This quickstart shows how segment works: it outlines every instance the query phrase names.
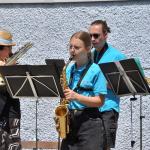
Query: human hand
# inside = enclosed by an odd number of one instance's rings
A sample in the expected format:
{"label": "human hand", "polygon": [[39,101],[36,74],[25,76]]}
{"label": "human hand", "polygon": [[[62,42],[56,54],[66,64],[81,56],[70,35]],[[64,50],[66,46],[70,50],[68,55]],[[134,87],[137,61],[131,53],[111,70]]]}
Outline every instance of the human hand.
{"label": "human hand", "polygon": [[4,66],[6,64],[5,61],[0,61],[0,66]]}
{"label": "human hand", "polygon": [[64,94],[66,99],[70,101],[76,99],[77,95],[77,93],[72,90],[68,88],[64,90]]}
{"label": "human hand", "polygon": [[16,65],[17,63],[17,61],[13,61],[11,65]]}

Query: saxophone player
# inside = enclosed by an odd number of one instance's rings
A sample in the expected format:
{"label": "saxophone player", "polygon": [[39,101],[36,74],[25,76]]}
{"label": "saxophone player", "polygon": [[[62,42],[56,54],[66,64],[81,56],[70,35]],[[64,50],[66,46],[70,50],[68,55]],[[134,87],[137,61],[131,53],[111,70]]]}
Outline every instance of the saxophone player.
{"label": "saxophone player", "polygon": [[69,52],[75,63],[71,63],[67,66],[66,71],[66,76],[68,83],[68,88],[64,90],[65,97],[69,102],[68,106],[70,114],[70,121],[69,128],[70,130],[66,137],[62,141],[61,150],[103,150],[104,130],[102,126],[102,122],[100,114],[98,108],[103,105],[105,94],[107,94],[106,81],[98,65],[93,63],[92,62],[90,56],[91,42],[91,38],[88,32],[80,31],[73,34],[70,39],[69,46]]}
{"label": "saxophone player", "polygon": [[[20,138],[20,104],[19,99],[14,99],[10,97],[9,93],[8,93],[4,84],[0,84],[0,150],[8,150],[12,149],[15,150],[19,150],[21,149]],[[6,60],[7,60],[12,53],[12,46],[15,46],[16,44],[12,42],[12,34],[8,31],[4,29],[0,29],[0,64],[1,66],[5,65]]]}

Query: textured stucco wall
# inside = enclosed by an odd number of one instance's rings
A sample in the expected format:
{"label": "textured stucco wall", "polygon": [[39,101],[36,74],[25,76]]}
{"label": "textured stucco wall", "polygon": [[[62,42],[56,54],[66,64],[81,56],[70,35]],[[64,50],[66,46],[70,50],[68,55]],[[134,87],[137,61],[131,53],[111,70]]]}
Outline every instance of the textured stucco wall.
{"label": "textured stucco wall", "polygon": [[[150,43],[149,45],[150,37],[149,35],[150,31],[150,1],[144,1],[140,2],[136,1],[130,2],[104,2],[82,3],[48,4],[12,4],[0,5],[0,26],[10,30],[14,34],[14,39],[17,43],[16,49],[25,42],[30,41],[36,45],[31,49],[19,60],[20,64],[45,64],[45,58],[64,58],[66,61],[68,57],[67,46],[70,36],[75,32],[79,30],[87,30],[90,23],[96,19],[102,19],[106,20],[111,28],[112,32],[109,36],[108,41],[114,46],[122,51],[129,57],[139,57],[143,67],[148,67],[150,63]],[[118,128],[116,146],[115,150],[130,150],[131,148],[130,144],[132,139],[136,142],[132,150],[140,150],[140,125],[139,127],[140,119],[140,97],[137,101],[133,102],[133,136],[131,133],[131,112],[130,97],[124,97],[121,101],[121,109]],[[57,136],[52,118],[53,116],[54,108],[58,103],[59,99],[46,98],[40,98],[38,105],[38,139],[45,141],[47,140],[52,141],[57,141]],[[35,99],[24,98],[26,99],[21,99],[22,118],[21,127],[21,134],[22,140],[35,140]],[[149,150],[150,144],[150,101],[150,97],[147,96],[142,98],[142,113],[146,116],[143,120],[143,150]],[[146,76],[150,75],[150,71],[146,71]]]}

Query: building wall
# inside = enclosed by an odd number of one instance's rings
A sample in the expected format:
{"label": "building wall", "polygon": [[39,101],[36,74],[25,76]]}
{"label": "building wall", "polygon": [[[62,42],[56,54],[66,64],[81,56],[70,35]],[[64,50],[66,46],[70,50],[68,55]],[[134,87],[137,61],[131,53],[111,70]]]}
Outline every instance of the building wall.
{"label": "building wall", "polygon": [[[69,56],[67,46],[70,36],[75,32],[81,30],[87,31],[89,24],[96,19],[101,19],[106,20],[112,31],[108,38],[108,42],[121,51],[126,54],[128,58],[138,57],[141,61],[143,67],[148,67],[150,63],[150,43],[149,45],[150,38],[149,33],[150,35],[150,1],[126,1],[122,2],[106,2],[72,3],[36,4],[0,4],[0,27],[4,27],[12,32],[14,36],[14,40],[18,45],[13,49],[15,51],[28,40],[34,43],[34,47],[29,50],[23,57],[19,59],[19,64],[31,64],[36,65],[41,64],[45,64],[45,59],[63,59],[67,60]],[[140,97],[137,96],[138,99],[132,103],[132,117],[133,125],[131,129],[131,111],[130,96],[128,97],[121,98],[120,106],[121,106],[119,122],[117,134],[116,146],[115,150],[131,150],[131,140],[135,140],[135,144],[132,150],[140,150]],[[57,136],[53,119],[54,113],[54,109],[59,103],[59,98],[39,98],[38,107],[38,138],[43,141],[57,141]],[[22,140],[35,140],[35,133],[36,99],[32,98],[21,98],[21,105],[22,116],[21,127],[21,134]],[[149,150],[150,144],[150,124],[149,126],[150,118],[150,96],[142,96],[142,112],[145,117],[143,120],[143,133],[142,138],[143,150]],[[150,70],[145,71],[147,77],[150,75]]]}

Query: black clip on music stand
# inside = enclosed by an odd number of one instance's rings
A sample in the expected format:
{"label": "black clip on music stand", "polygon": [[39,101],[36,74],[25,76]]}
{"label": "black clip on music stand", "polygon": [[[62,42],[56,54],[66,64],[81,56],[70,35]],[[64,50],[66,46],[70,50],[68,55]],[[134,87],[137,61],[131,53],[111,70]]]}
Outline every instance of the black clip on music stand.
{"label": "black clip on music stand", "polygon": [[[142,74],[142,73],[134,59],[125,59],[127,60],[122,60],[118,62],[113,62],[101,64],[99,65],[106,78],[106,79],[111,87],[111,88],[115,94],[119,96],[119,97],[127,95],[131,95],[134,97],[130,98],[131,104],[131,146],[132,148],[136,142],[132,140],[133,139],[133,135],[132,130],[133,130],[132,123],[132,101],[136,100],[137,98],[136,99],[135,95],[148,95],[150,92],[149,86],[148,85]],[[142,149],[142,136],[141,135],[141,140],[140,144],[141,149],[140,150]],[[144,116],[143,117],[140,113],[140,122]],[[142,126],[139,134],[142,135]],[[141,105],[140,108],[141,109]],[[141,112],[141,110],[139,111]]]}
{"label": "black clip on music stand", "polygon": [[[63,68],[65,65],[65,63],[63,59],[45,59],[46,64],[50,66],[52,65],[53,66],[54,65],[56,69],[56,71],[58,75],[58,76],[60,80],[60,76],[62,72]],[[60,137],[58,137],[58,150],[60,150]],[[60,98],[60,102],[61,104],[61,100]],[[63,96],[64,98],[64,95]]]}
{"label": "black clip on music stand", "polygon": [[38,113],[37,115],[38,109],[37,111],[38,99],[40,97],[64,97],[64,95],[61,87],[60,84],[58,76],[56,72],[56,68],[54,66],[42,65],[37,66],[29,65],[19,65],[17,66],[4,66],[0,67],[0,71],[5,81],[8,91],[13,98],[30,97],[35,97],[36,99],[36,145],[35,149],[37,150],[38,148],[38,136],[37,121]]}

